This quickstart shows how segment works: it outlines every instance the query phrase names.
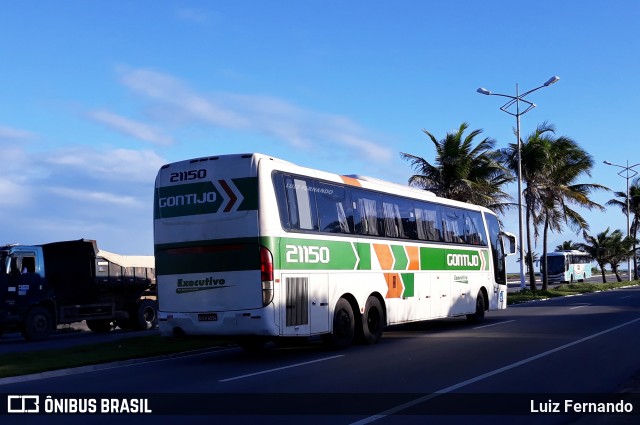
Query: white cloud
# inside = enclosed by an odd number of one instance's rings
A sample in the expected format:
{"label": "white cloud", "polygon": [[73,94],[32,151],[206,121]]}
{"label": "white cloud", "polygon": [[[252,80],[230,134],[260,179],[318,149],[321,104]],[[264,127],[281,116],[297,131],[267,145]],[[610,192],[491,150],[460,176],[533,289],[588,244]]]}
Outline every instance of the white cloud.
{"label": "white cloud", "polygon": [[284,100],[267,96],[218,93],[207,95],[198,94],[180,80],[170,75],[146,69],[123,70],[121,78],[124,85],[133,91],[164,107],[169,108],[172,116],[222,128],[254,132],[284,140],[293,147],[303,149],[313,148],[322,151],[346,149],[354,158],[379,162],[386,162],[394,156],[391,150],[371,136],[369,132],[348,118],[305,109]]}
{"label": "white cloud", "polygon": [[34,133],[23,130],[13,128],[0,125],[0,140],[22,140],[31,139],[35,137]]}
{"label": "white cloud", "polygon": [[76,189],[65,187],[51,187],[48,190],[55,195],[84,203],[98,203],[103,209],[107,203],[117,206],[128,207],[137,207],[142,206],[140,200],[132,196],[128,196],[114,193],[101,192],[82,189]]}
{"label": "white cloud", "polygon": [[158,145],[169,145],[173,143],[172,138],[164,134],[160,129],[143,123],[126,118],[114,113],[104,110],[98,110],[90,112],[89,117],[108,126],[119,132],[132,137]]}
{"label": "white cloud", "polygon": [[53,172],[73,173],[79,176],[90,176],[105,182],[114,181],[134,183],[152,183],[160,167],[166,162],[155,152],[147,150],[116,149],[103,151],[88,147],[75,147],[52,152],[43,160]]}

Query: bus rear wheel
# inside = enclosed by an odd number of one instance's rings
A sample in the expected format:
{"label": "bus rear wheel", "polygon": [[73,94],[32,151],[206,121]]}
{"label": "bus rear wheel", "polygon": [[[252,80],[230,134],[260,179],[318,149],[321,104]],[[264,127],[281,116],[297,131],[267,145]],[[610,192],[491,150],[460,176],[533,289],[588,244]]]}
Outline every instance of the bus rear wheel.
{"label": "bus rear wheel", "polygon": [[363,342],[367,344],[376,344],[380,339],[382,335],[385,322],[383,309],[379,299],[375,296],[371,296],[366,300],[365,309],[362,319]]}
{"label": "bus rear wheel", "polygon": [[333,325],[333,332],[324,339],[332,348],[340,349],[345,348],[352,344],[355,334],[355,320],[352,308],[349,302],[345,298],[340,298],[336,304],[334,312]]}

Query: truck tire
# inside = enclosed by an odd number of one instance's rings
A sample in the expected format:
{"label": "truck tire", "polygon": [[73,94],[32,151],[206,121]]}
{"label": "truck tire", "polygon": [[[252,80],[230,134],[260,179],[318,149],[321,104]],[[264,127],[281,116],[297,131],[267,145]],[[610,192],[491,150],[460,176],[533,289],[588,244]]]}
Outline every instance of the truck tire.
{"label": "truck tire", "polygon": [[103,333],[110,332],[113,327],[111,319],[95,319],[93,320],[86,320],[86,324],[89,329],[94,332],[99,333]]}
{"label": "truck tire", "polygon": [[156,327],[158,323],[157,306],[156,301],[148,299],[143,299],[138,303],[136,316],[133,320],[136,329],[141,330],[146,330],[151,329]]}
{"label": "truck tire", "polygon": [[53,327],[53,321],[50,313],[46,308],[38,306],[31,309],[26,315],[22,332],[23,336],[29,341],[38,341],[46,339],[49,335]]}

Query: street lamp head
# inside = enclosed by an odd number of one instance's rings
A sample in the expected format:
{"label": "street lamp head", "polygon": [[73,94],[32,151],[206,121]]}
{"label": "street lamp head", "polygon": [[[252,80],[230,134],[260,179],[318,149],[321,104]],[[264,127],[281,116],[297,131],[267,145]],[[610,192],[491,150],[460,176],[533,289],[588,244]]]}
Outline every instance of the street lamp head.
{"label": "street lamp head", "polygon": [[554,76],[552,77],[544,83],[544,86],[547,87],[559,81],[560,77],[556,76]]}
{"label": "street lamp head", "polygon": [[487,95],[491,95],[492,93],[492,92],[484,88],[478,88],[476,91],[481,94]]}
{"label": "street lamp head", "polygon": [[603,163],[607,165],[613,165],[610,161],[606,160],[604,160]]}

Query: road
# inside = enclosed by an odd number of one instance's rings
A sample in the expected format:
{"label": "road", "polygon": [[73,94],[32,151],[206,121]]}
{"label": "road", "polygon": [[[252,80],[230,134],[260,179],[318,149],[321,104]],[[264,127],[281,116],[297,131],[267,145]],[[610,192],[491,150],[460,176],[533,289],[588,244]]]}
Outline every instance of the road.
{"label": "road", "polygon": [[[562,424],[574,422],[579,417],[562,414],[544,414],[541,410],[570,401],[592,397],[603,403],[610,393],[618,397],[628,379],[640,370],[640,289],[636,287],[593,294],[529,303],[490,313],[482,326],[471,326],[461,319],[442,320],[390,328],[376,346],[355,346],[343,351],[331,351],[316,343],[294,348],[274,348],[258,355],[252,355],[235,348],[33,381],[0,384],[0,393],[52,395],[56,398],[84,398],[89,399],[146,397],[153,414],[133,415],[73,415],[41,416],[14,413],[6,423],[73,424],[175,423],[180,421],[215,423],[271,423],[392,424],[419,423]],[[630,401],[636,415],[640,414],[640,397]],[[176,414],[172,416],[159,415],[164,412]]]}

